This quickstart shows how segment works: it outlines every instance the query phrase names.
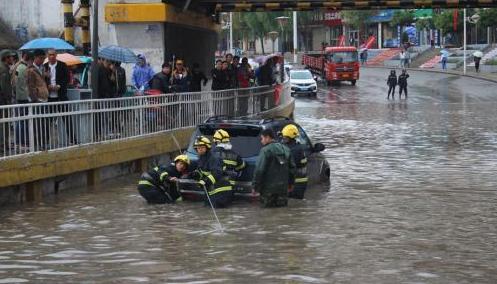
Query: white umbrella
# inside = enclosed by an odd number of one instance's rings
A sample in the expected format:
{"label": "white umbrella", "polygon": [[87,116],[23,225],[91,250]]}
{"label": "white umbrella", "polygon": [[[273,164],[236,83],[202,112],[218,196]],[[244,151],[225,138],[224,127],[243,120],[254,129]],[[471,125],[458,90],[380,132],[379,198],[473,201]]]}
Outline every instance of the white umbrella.
{"label": "white umbrella", "polygon": [[473,53],[473,56],[481,58],[482,56],[483,58],[483,53],[481,51],[477,51]]}

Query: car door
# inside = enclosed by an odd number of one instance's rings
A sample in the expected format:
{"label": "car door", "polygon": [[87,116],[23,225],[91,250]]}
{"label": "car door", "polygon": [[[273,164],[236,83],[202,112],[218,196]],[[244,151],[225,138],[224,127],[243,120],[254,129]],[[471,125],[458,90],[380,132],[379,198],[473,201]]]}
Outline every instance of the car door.
{"label": "car door", "polygon": [[321,182],[326,175],[327,170],[329,173],[329,167],[323,155],[319,152],[313,151],[313,145],[310,139],[307,135],[303,128],[298,125],[297,126],[299,130],[299,135],[297,138],[297,142],[304,146],[305,152],[308,160],[307,169],[309,184],[313,184]]}

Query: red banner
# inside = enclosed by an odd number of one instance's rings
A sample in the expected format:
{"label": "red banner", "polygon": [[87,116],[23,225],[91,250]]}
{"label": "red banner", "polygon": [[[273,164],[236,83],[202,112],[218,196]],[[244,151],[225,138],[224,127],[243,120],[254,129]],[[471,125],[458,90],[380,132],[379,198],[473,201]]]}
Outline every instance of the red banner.
{"label": "red banner", "polygon": [[456,31],[457,31],[458,15],[458,11],[456,8],[453,13],[453,30]]}

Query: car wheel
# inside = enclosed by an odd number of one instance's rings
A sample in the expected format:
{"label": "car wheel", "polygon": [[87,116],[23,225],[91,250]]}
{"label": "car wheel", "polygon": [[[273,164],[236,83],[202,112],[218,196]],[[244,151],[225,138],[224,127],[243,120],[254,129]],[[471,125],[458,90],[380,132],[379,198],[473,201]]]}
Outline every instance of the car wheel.
{"label": "car wheel", "polygon": [[352,86],[355,86],[356,84],[356,80],[352,80],[351,82]]}

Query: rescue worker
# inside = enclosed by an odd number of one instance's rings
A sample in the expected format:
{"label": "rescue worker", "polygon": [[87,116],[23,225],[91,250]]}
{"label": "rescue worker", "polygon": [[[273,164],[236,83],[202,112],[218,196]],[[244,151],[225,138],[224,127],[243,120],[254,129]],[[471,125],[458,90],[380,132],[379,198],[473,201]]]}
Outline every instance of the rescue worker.
{"label": "rescue worker", "polygon": [[[191,176],[191,178],[198,180],[202,186],[205,186],[212,204],[216,208],[228,207],[232,202],[232,187],[227,176],[223,172],[221,158],[211,150],[211,142],[206,136],[200,136],[195,139],[194,147],[199,157],[197,164],[197,169]],[[208,203],[207,197],[205,202]]]}
{"label": "rescue worker", "polygon": [[397,84],[397,78],[395,70],[391,70],[391,72],[388,78],[387,79],[387,84],[389,87],[387,98],[388,100],[390,96],[391,93],[394,100],[395,90],[395,88]]}
{"label": "rescue worker", "polygon": [[290,152],[289,148],[280,143],[276,142],[274,132],[270,129],[264,129],[261,133],[261,142],[263,145],[258,158],[254,173],[253,186],[253,195],[256,192],[260,193],[260,199],[262,207],[280,207],[287,206],[288,200],[288,191],[292,191],[295,178],[295,165]]}
{"label": "rescue worker", "polygon": [[181,197],[176,185],[176,180],[179,178],[187,177],[190,164],[189,158],[185,155],[179,155],[174,160],[174,162],[167,166],[158,166],[154,168],[149,172],[143,173],[138,184],[138,190],[141,196],[150,204],[158,204],[173,203]]}
{"label": "rescue worker", "polygon": [[398,78],[399,92],[399,100],[401,97],[404,90],[405,99],[407,99],[408,92],[407,89],[407,80],[409,77],[409,73],[408,75],[405,69],[403,69],[401,74]]}
{"label": "rescue worker", "polygon": [[244,161],[237,153],[232,150],[232,145],[230,142],[230,136],[228,132],[222,129],[220,129],[215,132],[213,136],[213,140],[216,146],[213,150],[222,160],[223,166],[223,170],[224,174],[228,176],[231,185],[234,186],[235,184],[235,180],[241,176],[242,172],[246,165]]}
{"label": "rescue worker", "polygon": [[282,143],[287,146],[290,150],[292,155],[293,160],[296,166],[295,180],[295,184],[293,190],[289,192],[289,198],[303,199],[307,186],[308,179],[307,174],[307,158],[304,149],[301,144],[296,141],[296,139],[299,135],[299,131],[297,127],[293,124],[289,124],[283,128],[281,133],[282,135]]}

